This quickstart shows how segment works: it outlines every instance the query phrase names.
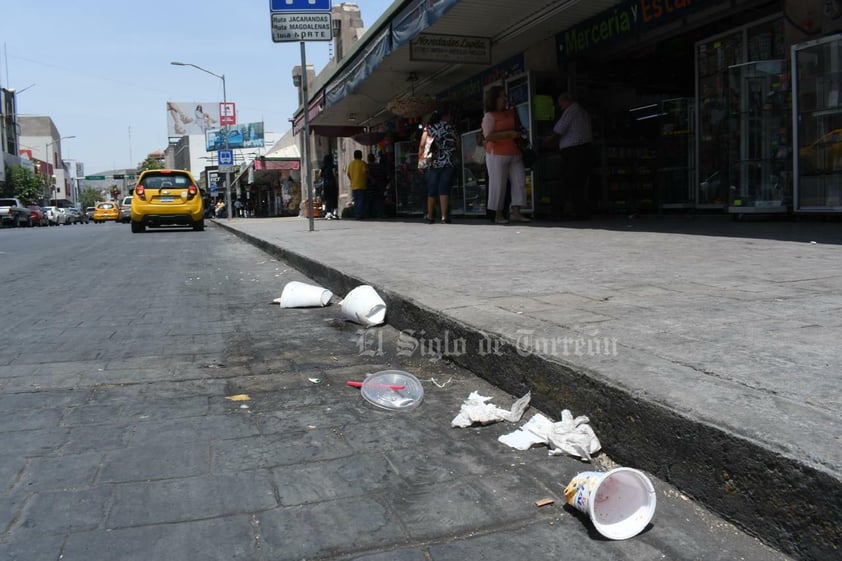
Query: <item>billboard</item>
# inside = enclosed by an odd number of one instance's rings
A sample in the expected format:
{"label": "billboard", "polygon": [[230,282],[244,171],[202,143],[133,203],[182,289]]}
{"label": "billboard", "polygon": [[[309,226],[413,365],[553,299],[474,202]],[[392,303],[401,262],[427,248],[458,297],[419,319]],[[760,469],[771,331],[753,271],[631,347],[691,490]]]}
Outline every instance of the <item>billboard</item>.
{"label": "billboard", "polygon": [[208,130],[218,127],[220,122],[219,111],[219,104],[215,102],[178,102],[166,101],[168,136],[175,137],[200,134],[205,135]]}
{"label": "billboard", "polygon": [[[264,134],[264,122],[243,123],[237,126],[228,127],[228,148],[233,149],[264,147],[265,143]],[[206,133],[206,151],[214,151],[226,148],[224,128],[210,129]]]}

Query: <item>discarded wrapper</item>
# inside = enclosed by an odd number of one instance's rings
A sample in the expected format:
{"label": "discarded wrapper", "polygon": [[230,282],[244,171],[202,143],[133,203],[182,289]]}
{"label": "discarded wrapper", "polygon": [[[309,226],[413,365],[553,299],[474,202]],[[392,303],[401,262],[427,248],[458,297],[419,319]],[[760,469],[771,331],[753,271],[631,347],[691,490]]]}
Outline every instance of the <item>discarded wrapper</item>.
{"label": "discarded wrapper", "polygon": [[511,410],[507,411],[487,402],[493,397],[483,396],[474,390],[461,406],[460,411],[451,423],[453,427],[465,428],[475,424],[480,424],[484,425],[502,421],[515,422],[519,421],[529,404],[531,397],[530,391],[512,404]]}
{"label": "discarded wrapper", "polygon": [[297,281],[290,281],[285,285],[281,296],[274,300],[283,308],[318,307],[324,307],[329,303],[333,295],[331,291],[320,286],[317,286]]}
{"label": "discarded wrapper", "polygon": [[360,324],[366,327],[379,325],[385,322],[386,308],[386,304],[377,293],[374,288],[368,285],[361,285],[350,291],[340,303],[343,316],[347,319]]}
{"label": "discarded wrapper", "polygon": [[568,504],[587,514],[599,533],[610,539],[623,540],[636,536],[648,525],[654,515],[656,504],[656,495],[651,481],[641,472],[632,468],[620,467],[607,472],[582,472],[575,476],[563,491]]}
{"label": "discarded wrapper", "polygon": [[567,454],[578,457],[585,461],[591,461],[591,456],[601,450],[601,445],[593,430],[588,423],[589,419],[585,415],[574,418],[569,410],[565,409],[561,414],[561,420],[555,423],[540,413],[536,414],[518,430],[498,437],[500,442],[518,450],[526,450],[535,445],[541,444],[550,446],[549,455]]}

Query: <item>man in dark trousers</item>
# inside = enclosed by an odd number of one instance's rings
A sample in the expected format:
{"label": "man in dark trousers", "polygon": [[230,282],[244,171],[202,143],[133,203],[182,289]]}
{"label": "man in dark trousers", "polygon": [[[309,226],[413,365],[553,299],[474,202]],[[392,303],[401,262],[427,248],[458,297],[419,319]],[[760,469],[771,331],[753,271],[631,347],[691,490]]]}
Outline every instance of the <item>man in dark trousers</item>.
{"label": "man in dark trousers", "polygon": [[592,134],[591,117],[583,107],[577,103],[570,93],[565,92],[559,96],[558,101],[562,114],[554,126],[552,134],[546,140],[558,139],[558,145],[561,155],[561,174],[564,208],[561,216],[577,219],[585,219],[589,217],[588,188],[592,165]]}

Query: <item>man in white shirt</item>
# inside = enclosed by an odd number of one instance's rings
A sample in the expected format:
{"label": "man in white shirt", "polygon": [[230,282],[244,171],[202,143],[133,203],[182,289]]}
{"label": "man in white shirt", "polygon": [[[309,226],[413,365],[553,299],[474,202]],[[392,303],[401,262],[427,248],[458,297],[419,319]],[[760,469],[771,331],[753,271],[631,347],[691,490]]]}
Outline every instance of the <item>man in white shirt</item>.
{"label": "man in white shirt", "polygon": [[[561,210],[561,214],[577,219],[589,218],[588,187],[593,157],[591,144],[593,139],[592,133],[591,118],[585,109],[577,103],[570,93],[565,92],[559,96],[558,101],[562,114],[554,126],[553,133],[547,140],[558,138],[558,146],[561,152],[561,161],[562,201],[554,202],[554,207]],[[564,209],[559,208],[563,201]]]}

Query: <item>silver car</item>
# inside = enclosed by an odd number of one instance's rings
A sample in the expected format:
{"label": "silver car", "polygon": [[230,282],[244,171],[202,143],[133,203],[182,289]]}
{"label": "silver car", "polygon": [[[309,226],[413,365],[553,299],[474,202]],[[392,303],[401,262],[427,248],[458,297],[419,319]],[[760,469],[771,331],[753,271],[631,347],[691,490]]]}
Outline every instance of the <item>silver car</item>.
{"label": "silver car", "polygon": [[118,222],[125,223],[129,223],[131,220],[131,208],[132,196],[127,196],[122,199],[119,208],[119,215]]}
{"label": "silver car", "polygon": [[81,224],[87,222],[86,217],[81,211],[73,207],[63,208],[66,216],[66,224]]}

